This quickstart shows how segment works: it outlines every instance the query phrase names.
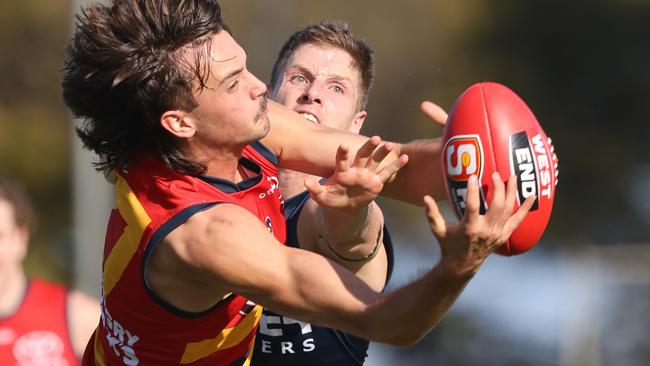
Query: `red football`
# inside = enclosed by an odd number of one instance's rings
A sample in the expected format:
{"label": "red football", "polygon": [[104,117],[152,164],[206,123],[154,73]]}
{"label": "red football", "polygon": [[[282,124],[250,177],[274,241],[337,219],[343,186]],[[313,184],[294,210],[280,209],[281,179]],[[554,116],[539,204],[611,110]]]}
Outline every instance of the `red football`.
{"label": "red football", "polygon": [[513,255],[525,252],[535,245],[541,237],[548,223],[551,214],[558,176],[557,157],[551,142],[526,103],[510,89],[498,83],[485,82],[472,85],[456,100],[449,114],[443,134],[444,147],[442,157],[448,196],[451,204],[460,218],[464,215],[467,184],[468,177],[476,174],[481,185],[481,213],[485,212],[491,200],[493,190],[491,176],[494,171],[498,172],[505,181],[512,176],[517,176],[518,197],[515,209],[529,196],[536,195],[537,199],[524,220],[513,233],[507,243],[496,252],[505,255]]}

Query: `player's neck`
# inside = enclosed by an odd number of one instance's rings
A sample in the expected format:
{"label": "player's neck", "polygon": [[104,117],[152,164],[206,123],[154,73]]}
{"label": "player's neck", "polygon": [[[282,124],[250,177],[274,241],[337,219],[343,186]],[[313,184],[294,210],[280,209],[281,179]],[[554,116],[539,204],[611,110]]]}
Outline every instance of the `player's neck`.
{"label": "player's neck", "polygon": [[18,308],[23,298],[27,284],[27,279],[21,268],[9,269],[3,270],[0,282],[3,286],[0,286],[0,318],[13,314]]}
{"label": "player's neck", "polygon": [[237,183],[244,179],[248,178],[247,173],[240,167],[239,163],[244,147],[239,147],[225,146],[221,149],[203,149],[200,147],[195,147],[187,150],[186,154],[193,161],[202,162],[206,167],[205,175],[222,179]]}
{"label": "player's neck", "polygon": [[300,193],[306,190],[304,183],[305,179],[312,177],[312,178],[321,179],[320,177],[315,176],[300,172],[285,169],[281,169],[279,174],[280,188],[282,195],[284,200],[291,198]]}

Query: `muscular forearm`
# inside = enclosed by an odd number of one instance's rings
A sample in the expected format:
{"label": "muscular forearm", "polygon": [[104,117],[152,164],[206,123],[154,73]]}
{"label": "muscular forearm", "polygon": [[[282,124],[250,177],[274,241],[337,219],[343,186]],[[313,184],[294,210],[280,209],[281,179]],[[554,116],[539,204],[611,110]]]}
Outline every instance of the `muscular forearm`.
{"label": "muscular forearm", "polygon": [[426,140],[419,140],[400,145],[398,150],[399,154],[407,154],[409,157],[409,161],[384,188],[382,194],[386,196],[418,205],[422,206],[422,197],[427,194],[438,200],[444,199],[446,196],[441,156],[442,152],[442,141],[439,139],[430,139]]}
{"label": "muscular forearm", "polygon": [[345,259],[352,259],[347,262],[366,262],[376,252],[376,248],[382,241],[383,216],[381,211],[373,201],[367,206],[352,210],[333,209],[319,206],[315,216],[315,224],[322,253],[333,252],[327,256],[341,263],[338,259],[344,259],[342,265],[346,266]]}
{"label": "muscular forearm", "polygon": [[294,286],[282,287],[282,294],[276,294],[279,298],[290,299],[299,303],[302,310],[296,312],[297,308],[280,303],[269,304],[273,310],[319,325],[343,330],[369,340],[400,346],[412,345],[434,327],[449,309],[470,279],[472,274],[462,275],[440,263],[422,278],[392,293],[384,294],[372,290],[355,276],[333,263],[328,264],[317,257],[302,252],[299,260],[291,261],[290,269],[304,274],[311,273],[315,275],[300,276],[299,281],[293,281]]}
{"label": "muscular forearm", "polygon": [[410,346],[414,344],[431,330],[446,314],[472,277],[473,273],[461,274],[450,270],[442,263],[440,263],[420,279],[381,298],[376,303],[369,306],[366,311],[371,314],[373,318],[383,319],[377,322],[371,322],[372,327],[366,331],[374,335],[373,340],[378,342],[387,343],[399,346]]}

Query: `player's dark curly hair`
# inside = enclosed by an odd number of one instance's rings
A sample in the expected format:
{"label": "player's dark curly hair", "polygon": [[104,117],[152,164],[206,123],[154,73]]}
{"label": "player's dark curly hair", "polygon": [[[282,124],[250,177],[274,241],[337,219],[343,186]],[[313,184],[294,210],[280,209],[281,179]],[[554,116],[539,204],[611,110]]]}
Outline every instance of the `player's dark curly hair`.
{"label": "player's dark curly hair", "polygon": [[357,37],[351,32],[347,23],[340,21],[323,21],[310,25],[294,33],[285,43],[281,49],[272,70],[270,85],[274,89],[280,81],[288,60],[298,47],[304,44],[317,44],[339,48],[347,52],[352,58],[361,76],[361,90],[359,104],[359,110],[365,109],[366,107],[370,90],[374,81],[375,76],[373,51],[363,39]]}
{"label": "player's dark curly hair", "polygon": [[177,140],[160,126],[159,119],[164,111],[178,109],[189,111],[197,106],[192,92],[204,87],[210,71],[208,60],[212,35],[228,28],[222,20],[220,6],[215,0],[114,0],[112,7],[96,4],[84,8],[77,18],[75,33],[67,49],[62,86],[64,102],[76,116],[84,119],[84,124],[76,130],[85,147],[99,155],[99,161],[95,163],[97,169],[107,171],[129,161],[138,150],[149,150],[160,156],[171,168],[185,173],[196,174],[203,172],[204,168],[200,163],[189,161],[179,152]]}

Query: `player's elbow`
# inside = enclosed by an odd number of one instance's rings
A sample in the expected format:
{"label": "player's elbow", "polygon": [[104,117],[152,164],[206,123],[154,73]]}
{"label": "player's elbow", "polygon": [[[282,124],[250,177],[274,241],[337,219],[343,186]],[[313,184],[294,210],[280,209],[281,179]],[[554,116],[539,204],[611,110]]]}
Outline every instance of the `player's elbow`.
{"label": "player's elbow", "polygon": [[397,347],[411,347],[418,343],[428,332],[431,329],[426,329],[418,327],[414,328],[409,328],[404,326],[402,327],[378,330],[374,334],[374,341],[391,345]]}
{"label": "player's elbow", "polygon": [[386,336],[382,342],[397,347],[411,347],[418,343],[422,338],[425,334],[416,333],[418,334],[397,334],[387,337]]}

